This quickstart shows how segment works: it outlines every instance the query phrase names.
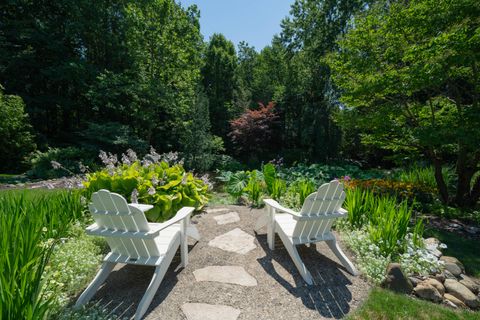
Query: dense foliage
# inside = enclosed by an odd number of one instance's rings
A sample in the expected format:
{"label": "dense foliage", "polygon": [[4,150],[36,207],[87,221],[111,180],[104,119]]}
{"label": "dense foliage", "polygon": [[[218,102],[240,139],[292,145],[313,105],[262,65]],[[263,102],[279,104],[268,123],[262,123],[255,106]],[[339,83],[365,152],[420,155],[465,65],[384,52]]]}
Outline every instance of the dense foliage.
{"label": "dense foliage", "polygon": [[46,287],[42,277],[52,251],[53,246],[59,239],[67,236],[73,222],[82,218],[83,212],[83,207],[80,200],[80,194],[76,192],[42,193],[36,195],[28,193],[1,192],[0,197],[0,227],[2,234],[0,245],[0,267],[2,271],[0,278],[0,315],[2,319],[42,319],[49,314],[53,301],[46,291]]}
{"label": "dense foliage", "polygon": [[[474,206],[480,197],[480,177],[475,173],[479,171],[480,159],[480,108],[478,91],[480,80],[477,63],[480,57],[479,18],[480,6],[477,0],[449,1],[416,0],[405,2],[401,1],[373,7],[365,14],[357,17],[355,25],[339,43],[341,49],[332,55],[330,61],[335,81],[342,89],[341,101],[347,106],[340,119],[345,129],[358,128],[364,136],[362,141],[395,151],[396,155],[422,154],[434,165],[436,181],[441,199],[446,203],[454,203],[460,206]],[[457,179],[456,192],[453,198],[442,175],[442,167],[451,159],[455,159]]]}
{"label": "dense foliage", "polygon": [[154,205],[154,208],[146,212],[146,216],[150,221],[161,222],[169,219],[180,209],[185,206],[190,206],[200,210],[208,200],[208,186],[203,180],[196,177],[190,172],[186,171],[180,163],[169,164],[168,160],[152,150],[142,161],[138,160],[136,154],[130,150],[122,156],[121,162],[118,162],[116,155],[102,153],[101,157],[106,165],[106,169],[87,174],[87,178],[84,184],[87,196],[103,188],[120,194],[132,202],[137,202]]}
{"label": "dense foliage", "polygon": [[0,84],[0,140],[1,152],[0,171],[17,169],[22,167],[21,163],[24,157],[35,148],[28,116],[25,112],[25,106],[21,98],[17,96],[9,95],[4,94],[2,86]]}

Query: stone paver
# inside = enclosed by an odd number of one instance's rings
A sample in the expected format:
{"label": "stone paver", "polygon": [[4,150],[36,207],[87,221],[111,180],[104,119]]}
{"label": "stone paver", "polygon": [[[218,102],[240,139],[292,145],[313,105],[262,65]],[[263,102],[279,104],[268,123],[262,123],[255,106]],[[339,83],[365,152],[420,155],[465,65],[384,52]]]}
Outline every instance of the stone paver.
{"label": "stone paver", "polygon": [[202,281],[209,281],[242,285],[243,286],[257,286],[257,280],[248,273],[243,267],[239,266],[209,266],[204,268],[193,271],[193,273],[197,282]]}
{"label": "stone paver", "polygon": [[229,306],[219,305],[206,304],[202,303],[185,303],[181,308],[187,319],[188,320],[236,320],[242,311],[239,310]]}
{"label": "stone paver", "polygon": [[227,208],[210,208],[205,211],[209,214],[217,213],[221,213],[231,211],[231,209]]}
{"label": "stone paver", "polygon": [[241,254],[245,254],[252,250],[256,249],[257,246],[254,243],[254,237],[239,228],[236,228],[228,232],[215,238],[208,243],[209,246],[218,248],[227,251]]}
{"label": "stone paver", "polygon": [[216,221],[218,225],[222,225],[236,222],[240,221],[240,218],[237,212],[233,211],[231,211],[231,212],[213,217]]}

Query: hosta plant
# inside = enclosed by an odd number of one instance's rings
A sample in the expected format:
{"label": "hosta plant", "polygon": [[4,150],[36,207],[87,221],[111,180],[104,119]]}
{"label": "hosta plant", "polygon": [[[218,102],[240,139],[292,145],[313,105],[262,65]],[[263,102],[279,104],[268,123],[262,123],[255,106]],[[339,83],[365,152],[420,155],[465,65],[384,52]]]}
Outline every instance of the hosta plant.
{"label": "hosta plant", "polygon": [[111,155],[102,157],[108,166],[104,169],[87,175],[84,185],[88,195],[101,189],[106,189],[120,194],[132,202],[138,202],[148,204],[152,204],[154,208],[146,212],[147,219],[156,222],[161,222],[169,219],[181,208],[185,206],[195,207],[198,211],[208,202],[208,184],[191,173],[186,171],[180,163],[170,165],[166,160],[161,160],[162,158],[153,151],[141,161],[137,159],[133,152],[129,151],[127,155],[122,155],[122,162],[116,161],[116,157]]}

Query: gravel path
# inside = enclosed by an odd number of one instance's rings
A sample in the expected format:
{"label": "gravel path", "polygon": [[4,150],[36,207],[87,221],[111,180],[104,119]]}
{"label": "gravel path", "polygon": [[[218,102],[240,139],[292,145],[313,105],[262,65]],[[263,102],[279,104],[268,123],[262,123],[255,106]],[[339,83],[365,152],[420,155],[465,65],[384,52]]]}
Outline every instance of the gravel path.
{"label": "gravel path", "polygon": [[[220,206],[216,208],[227,208],[238,213],[241,220],[223,224],[217,224],[218,216],[226,212],[205,213],[192,217],[192,223],[196,224],[203,238],[197,243],[191,243],[189,255],[189,264],[185,269],[175,270],[180,262],[177,254],[146,314],[145,319],[187,319],[182,309],[187,304],[198,308],[198,303],[228,306],[241,311],[238,320],[279,319],[296,320],[341,318],[356,308],[366,297],[370,287],[361,277],[353,277],[340,266],[335,256],[323,242],[309,248],[303,246],[299,248],[300,254],[313,276],[316,285],[307,286],[299,274],[278,236],[276,240],[276,250],[272,252],[267,247],[265,229],[255,234],[253,227],[257,217],[261,214],[266,214],[265,209],[252,209],[241,206]],[[116,307],[116,313],[131,318],[153,274],[153,268],[133,266],[117,266],[104,285],[97,293],[94,299],[100,299],[111,307]],[[209,266],[240,266],[257,280],[257,286],[244,286],[235,284],[205,281],[197,282],[193,272]],[[209,241],[238,227],[253,237],[256,248],[244,254],[226,251],[208,245]]]}

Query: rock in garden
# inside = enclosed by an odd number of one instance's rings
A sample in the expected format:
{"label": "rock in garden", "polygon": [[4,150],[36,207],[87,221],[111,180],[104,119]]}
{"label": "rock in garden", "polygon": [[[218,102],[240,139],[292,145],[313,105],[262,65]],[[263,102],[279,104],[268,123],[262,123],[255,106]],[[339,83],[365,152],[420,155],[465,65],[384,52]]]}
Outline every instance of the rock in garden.
{"label": "rock in garden", "polygon": [[465,228],[465,231],[469,233],[475,235],[473,234],[477,234],[480,233],[480,228],[475,227],[471,226],[469,226]]}
{"label": "rock in garden", "polygon": [[228,208],[208,208],[207,207],[206,212],[210,214],[217,213],[222,213],[230,211],[230,209]]}
{"label": "rock in garden", "polygon": [[426,284],[427,284],[432,286],[436,288],[439,293],[443,296],[443,295],[445,292],[445,288],[442,283],[435,279],[432,279],[430,278],[426,280],[421,283]]}
{"label": "rock in garden", "polygon": [[428,283],[422,282],[417,285],[414,289],[414,293],[419,297],[423,299],[438,303],[442,301],[442,296],[436,288]]}
{"label": "rock in garden", "polygon": [[473,293],[465,286],[459,282],[455,280],[451,279],[446,279],[444,285],[446,289],[447,293],[451,294],[463,302],[468,306],[473,309],[480,307],[480,301],[477,296]]}
{"label": "rock in garden", "polygon": [[447,270],[456,277],[459,277],[462,273],[462,269],[456,264],[448,262],[447,261],[444,265],[445,270]]}
{"label": "rock in garden", "polygon": [[413,286],[409,279],[406,276],[401,268],[400,264],[396,263],[390,263],[387,268],[387,272],[386,279],[382,283],[382,287],[398,293],[410,294],[413,290]]}
{"label": "rock in garden", "polygon": [[457,279],[450,271],[446,270],[444,270],[443,273],[445,279],[450,279],[457,280]]}
{"label": "rock in garden", "polygon": [[454,306],[463,308],[467,308],[467,306],[460,300],[454,296],[448,293],[447,293],[445,294],[444,295],[444,299],[454,304]]}
{"label": "rock in garden", "polygon": [[208,243],[209,246],[218,248],[227,251],[241,254],[245,254],[257,247],[254,242],[255,238],[249,234],[238,228],[237,228],[215,238]]}
{"label": "rock in garden", "polygon": [[447,263],[451,263],[455,264],[461,269],[464,274],[465,270],[463,265],[457,258],[449,256],[442,256],[439,260],[444,262]]}
{"label": "rock in garden", "polygon": [[420,283],[423,281],[423,280],[417,277],[416,277],[410,276],[412,277],[408,277],[408,278],[414,287],[415,287]]}
{"label": "rock in garden", "polygon": [[215,305],[200,303],[185,303],[181,308],[187,320],[236,320],[240,314],[240,310],[234,308],[229,306],[219,305]]}
{"label": "rock in garden", "polygon": [[440,243],[441,242],[437,239],[433,237],[429,237],[431,238],[424,239],[424,243],[426,247],[436,245],[434,246],[438,246]]}
{"label": "rock in garden", "polygon": [[480,290],[480,287],[478,283],[474,280],[471,278],[463,274],[459,276],[461,277],[460,278],[459,282],[465,286],[471,291],[475,294],[478,294]]}
{"label": "rock in garden", "polygon": [[216,216],[213,217],[216,221],[218,225],[222,225],[236,222],[240,221],[240,218],[237,212],[233,211],[230,212]]}
{"label": "rock in garden", "polygon": [[432,277],[441,283],[443,283],[444,282],[446,278],[444,274],[442,273],[440,273],[435,275]]}
{"label": "rock in garden", "polygon": [[458,306],[454,304],[454,303],[447,299],[444,299],[443,302],[444,305],[448,307],[450,307],[456,309],[458,308]]}
{"label": "rock in garden", "polygon": [[193,271],[196,281],[209,281],[234,284],[245,286],[257,286],[257,280],[248,273],[243,267],[239,266],[209,266],[204,268]]}

